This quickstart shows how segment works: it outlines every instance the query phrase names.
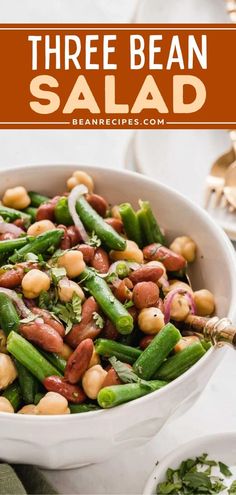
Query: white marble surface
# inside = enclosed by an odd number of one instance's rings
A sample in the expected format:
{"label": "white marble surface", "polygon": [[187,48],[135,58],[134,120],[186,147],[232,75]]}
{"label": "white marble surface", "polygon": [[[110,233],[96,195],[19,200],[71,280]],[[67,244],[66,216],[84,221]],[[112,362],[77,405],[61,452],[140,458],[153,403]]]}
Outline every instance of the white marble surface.
{"label": "white marble surface", "polygon": [[[197,436],[220,431],[231,431],[236,429],[236,390],[234,385],[236,378],[235,352],[229,350],[225,358],[195,406],[181,418],[173,421],[165,426],[159,434],[146,446],[124,453],[121,457],[112,459],[102,464],[69,471],[45,472],[48,479],[52,481],[61,494],[141,494],[145,480],[154,466],[155,462],[168,452],[184,442]],[[0,131],[0,167],[36,163],[93,163],[114,167],[122,167],[125,163],[127,146],[133,131],[75,131]],[[1,22],[128,22],[134,18],[137,0],[55,0],[33,0],[9,0],[1,5]],[[142,0],[135,20],[143,22],[227,22],[223,0],[150,0]],[[177,159],[181,164],[183,176],[189,191],[197,202],[194,182],[186,171],[191,166],[182,153],[181,145],[179,148]],[[191,173],[202,173],[202,163],[199,163],[199,170]],[[167,176],[164,180],[169,183],[171,178]],[[203,141],[199,134],[199,147]],[[158,131],[162,137],[164,131]],[[219,277],[224,276],[219,272]]]}

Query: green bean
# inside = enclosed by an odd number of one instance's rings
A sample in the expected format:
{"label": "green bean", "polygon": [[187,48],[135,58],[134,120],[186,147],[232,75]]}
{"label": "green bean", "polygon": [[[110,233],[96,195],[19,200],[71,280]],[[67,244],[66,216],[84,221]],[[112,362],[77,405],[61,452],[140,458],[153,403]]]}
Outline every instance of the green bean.
{"label": "green bean", "polygon": [[132,332],[133,328],[133,319],[126,309],[114,296],[104,279],[100,277],[93,271],[87,268],[86,268],[80,277],[81,282],[96,300],[103,311],[116,327],[119,333],[124,334],[128,334]]}
{"label": "green bean", "polygon": [[181,338],[181,334],[175,326],[168,322],[154,338],[147,348],[144,350],[133,366],[135,373],[142,378],[148,380],[152,377],[174,347]]}
{"label": "green bean", "polygon": [[[50,253],[57,248],[64,233],[64,231],[59,229],[55,229],[46,232],[38,236],[29,244],[23,247],[17,252],[12,255],[9,260],[14,263],[20,260],[24,259],[24,256],[29,253],[40,254],[45,254]],[[6,242],[5,240],[1,242]]]}
{"label": "green bean", "polygon": [[92,411],[99,410],[100,408],[100,407],[94,404],[73,404],[69,403],[69,408],[72,414],[89,412]]}
{"label": "green bean", "polygon": [[22,402],[21,390],[18,382],[17,381],[13,381],[15,382],[13,383],[6,388],[3,393],[2,396],[8,399],[10,402],[15,412],[18,410]]}
{"label": "green bean", "polygon": [[56,221],[57,224],[62,224],[68,226],[73,225],[73,220],[70,214],[68,207],[68,199],[65,197],[61,197],[58,201],[56,205],[54,210],[54,214]]}
{"label": "green bean", "polygon": [[117,359],[126,363],[133,364],[138,358],[141,355],[142,351],[136,348],[122,344],[113,340],[100,338],[96,340],[95,344],[95,348],[97,353],[102,356],[107,357],[115,356]]}
{"label": "green bean", "polygon": [[23,211],[31,217],[31,221],[34,222],[36,221],[37,209],[37,208],[30,206],[26,208]]}
{"label": "green bean", "polygon": [[15,362],[18,373],[18,378],[22,396],[23,399],[26,404],[31,404],[34,402],[34,398],[36,393],[38,389],[38,383],[35,377],[16,359]]}
{"label": "green bean", "polygon": [[64,374],[67,362],[60,356],[56,353],[47,352],[40,349],[40,353],[56,368],[61,372]]}
{"label": "green bean", "polygon": [[4,240],[0,242],[0,254],[7,254],[26,246],[30,246],[28,245],[33,241],[34,237],[30,236],[23,236],[25,237],[21,237],[14,239]]}
{"label": "green bean", "polygon": [[107,224],[101,216],[93,209],[82,195],[77,201],[76,205],[76,209],[79,216],[86,229],[90,232],[95,232],[98,237],[109,249],[120,250],[124,250],[126,247],[126,240],[117,233],[111,226]]}
{"label": "green bean", "polygon": [[151,244],[156,242],[161,244],[165,244],[165,239],[158,224],[148,201],[140,201],[140,209],[137,213],[138,220],[140,225],[143,237],[144,245]]}
{"label": "green bean", "polygon": [[34,398],[34,405],[37,405],[40,401],[45,395],[45,393],[40,392],[36,393],[36,394]]}
{"label": "green bean", "polygon": [[50,201],[50,198],[47,197],[43,195],[37,193],[33,191],[29,191],[28,194],[31,200],[31,202],[30,206],[36,207],[37,208],[44,203],[46,203]]}
{"label": "green bean", "polygon": [[139,247],[142,247],[142,237],[140,225],[137,216],[130,203],[124,203],[119,206],[119,211],[123,222],[124,228],[128,238],[134,241],[138,244]]}
{"label": "green bean", "polygon": [[31,221],[31,217],[26,213],[15,209],[6,207],[7,206],[0,205],[0,215],[5,221],[9,222],[13,222],[18,219],[22,219],[24,223],[25,227],[27,227],[29,226]]}
{"label": "green bean", "polygon": [[0,292],[0,326],[6,335],[8,336],[13,329],[16,333],[18,331],[20,323],[20,320],[17,312],[13,303],[9,297],[9,296],[5,294],[2,292]]}
{"label": "green bean", "polygon": [[117,406],[124,403],[141,397],[147,394],[155,391],[168,384],[165,381],[153,380],[146,383],[147,384],[139,383],[130,383],[119,385],[105,387],[101,389],[98,395],[97,399],[99,406],[106,409]]}
{"label": "green bean", "polygon": [[12,331],[9,335],[7,341],[7,351],[11,354],[22,364],[41,382],[43,382],[45,378],[52,375],[56,375],[61,376],[60,372],[45,359],[34,346],[20,335]]}
{"label": "green bean", "polygon": [[128,277],[129,274],[131,270],[129,268],[126,262],[124,261],[120,261],[116,266],[116,272],[119,278],[124,279],[122,278]]}
{"label": "green bean", "polygon": [[157,371],[154,376],[160,379],[171,381],[175,379],[181,375],[185,372],[197,362],[206,352],[201,343],[195,342],[173,356],[167,359]]}

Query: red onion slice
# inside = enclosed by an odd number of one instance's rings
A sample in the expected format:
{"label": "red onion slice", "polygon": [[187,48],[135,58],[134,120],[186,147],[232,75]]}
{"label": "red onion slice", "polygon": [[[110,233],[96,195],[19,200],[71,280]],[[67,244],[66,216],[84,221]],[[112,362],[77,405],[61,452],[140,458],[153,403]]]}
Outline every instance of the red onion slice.
{"label": "red onion slice", "polygon": [[88,190],[86,186],[82,184],[80,184],[72,189],[72,190],[68,197],[68,207],[75,226],[79,229],[80,234],[83,241],[86,242],[90,239],[82,223],[76,210],[76,202],[81,195],[89,193],[88,192]]}
{"label": "red onion slice", "polygon": [[8,233],[12,233],[13,234],[17,237],[18,237],[22,234],[25,233],[22,229],[17,226],[13,224],[4,222],[0,222],[0,234]]}
{"label": "red onion slice", "polygon": [[31,313],[31,311],[27,308],[22,299],[18,296],[16,292],[10,289],[0,287],[0,292],[6,294],[16,306],[21,316],[24,318],[28,317]]}
{"label": "red onion slice", "polygon": [[171,306],[173,299],[176,294],[181,294],[186,296],[188,300],[189,305],[191,314],[196,314],[196,307],[192,294],[187,291],[184,289],[180,288],[176,288],[176,289],[170,291],[165,298],[164,303],[164,320],[167,324],[170,320]]}

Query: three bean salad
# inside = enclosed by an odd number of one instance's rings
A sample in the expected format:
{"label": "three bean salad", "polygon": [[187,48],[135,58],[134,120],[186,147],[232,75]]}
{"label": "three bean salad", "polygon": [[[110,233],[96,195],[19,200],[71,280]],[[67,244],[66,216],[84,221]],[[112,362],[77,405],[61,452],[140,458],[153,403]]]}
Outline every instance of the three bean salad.
{"label": "three bean salad", "polygon": [[204,288],[194,292],[186,272],[188,264],[194,262],[197,248],[194,241],[186,235],[178,237],[167,247],[164,232],[159,226],[148,201],[140,200],[136,210],[128,202],[118,205],[109,205],[105,198],[94,193],[93,178],[79,169],[67,180],[67,193],[50,198],[19,186],[5,190],[0,207],[0,412],[41,415],[80,413],[110,408],[138,398],[164,387],[190,368],[204,355],[210,344],[202,338],[184,330],[182,325],[189,315],[210,316],[215,312],[214,294]]}

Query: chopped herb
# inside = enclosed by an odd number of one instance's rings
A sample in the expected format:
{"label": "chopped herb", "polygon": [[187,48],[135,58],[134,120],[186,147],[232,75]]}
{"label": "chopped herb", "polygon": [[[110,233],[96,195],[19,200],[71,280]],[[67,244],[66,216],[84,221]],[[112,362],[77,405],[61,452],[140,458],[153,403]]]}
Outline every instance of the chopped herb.
{"label": "chopped herb", "polygon": [[228,491],[229,495],[231,495],[236,494],[236,480],[234,481],[233,481]]}
{"label": "chopped herb", "polygon": [[97,327],[101,329],[103,329],[104,325],[104,320],[101,315],[96,312],[93,312],[93,319],[95,322]]}
{"label": "chopped herb", "polygon": [[109,283],[113,283],[116,279],[117,281],[118,277],[116,273],[114,272],[113,272],[109,274],[105,277],[106,282]]}
{"label": "chopped herb", "polygon": [[30,312],[30,314],[25,318],[20,320],[20,323],[26,324],[30,323],[34,321],[38,318],[39,318],[39,315],[34,314]]}
{"label": "chopped herb", "polygon": [[113,356],[109,360],[112,366],[115,370],[122,382],[127,383],[137,382],[141,379],[134,373],[134,371],[125,364],[117,359],[117,358]]}
{"label": "chopped herb", "polygon": [[89,239],[86,243],[87,244],[93,247],[96,247],[97,248],[101,246],[101,241],[95,233],[94,231],[93,231]]}
{"label": "chopped herb", "polygon": [[63,267],[52,267],[50,271],[53,283],[56,286],[62,278],[66,277],[66,269]]}
{"label": "chopped herb", "polygon": [[133,307],[134,305],[133,301],[131,300],[126,300],[124,303],[124,307],[127,309]]}
{"label": "chopped herb", "polygon": [[53,306],[52,311],[56,316],[66,324],[66,329],[65,334],[67,335],[70,331],[72,328],[73,324],[78,323],[80,323],[81,319],[81,314],[82,310],[81,299],[76,293],[74,293],[72,299],[72,301],[64,304],[62,303],[57,303],[57,304]]}
{"label": "chopped herb", "polygon": [[[208,459],[208,455],[204,453],[200,456],[193,459],[186,459],[180,464],[179,468],[175,470],[168,468],[166,472],[166,481],[159,483],[156,490],[157,495],[164,495],[168,494],[175,495],[200,495],[220,494],[227,488],[221,478],[212,474],[212,469],[217,466],[222,474],[227,477],[232,476],[232,474],[228,467],[223,463]],[[236,494],[236,480],[231,485],[227,492],[229,494]],[[204,466],[207,469],[203,470]]]}
{"label": "chopped herb", "polygon": [[46,291],[42,291],[39,296],[38,303],[39,308],[43,309],[47,309],[51,308],[52,304],[52,300],[50,296],[50,293]]}
{"label": "chopped herb", "polygon": [[230,470],[227,465],[222,462],[219,462],[219,468],[221,473],[226,477],[228,477],[232,476],[232,472]]}
{"label": "chopped herb", "polygon": [[27,253],[24,258],[25,258],[25,261],[36,262],[40,261],[39,260],[39,259],[38,255],[37,255],[33,253]]}

